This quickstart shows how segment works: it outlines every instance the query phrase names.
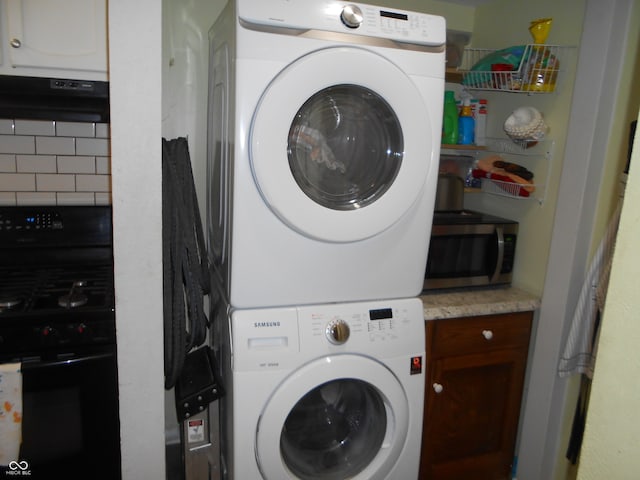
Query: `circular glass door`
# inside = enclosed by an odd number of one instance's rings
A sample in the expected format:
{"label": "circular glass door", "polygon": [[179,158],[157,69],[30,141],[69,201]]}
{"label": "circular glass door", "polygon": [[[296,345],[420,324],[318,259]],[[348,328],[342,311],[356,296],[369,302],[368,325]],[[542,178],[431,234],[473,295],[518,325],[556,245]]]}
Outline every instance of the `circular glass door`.
{"label": "circular glass door", "polygon": [[280,480],[284,478],[294,478],[304,480],[332,480],[348,478],[363,480],[385,478],[397,461],[403,448],[408,428],[408,403],[404,390],[395,375],[382,364],[369,358],[355,355],[338,355],[317,360],[300,368],[279,385],[262,411],[256,433],[256,458],[263,477],[268,480]]}
{"label": "circular glass door", "polygon": [[290,128],[287,152],[290,169],[297,184],[309,198],[322,206],[336,210],[351,210],[365,207],[381,197],[392,185],[401,167],[404,151],[403,133],[400,123],[393,110],[383,98],[367,88],[356,85],[338,85],[323,89],[309,98],[296,114]]}
{"label": "circular glass door", "polygon": [[398,221],[412,206],[423,192],[428,174],[437,171],[437,159],[433,158],[433,141],[430,137],[429,115],[420,93],[411,79],[395,65],[380,55],[359,48],[335,47],[313,52],[295,61],[277,75],[262,95],[251,122],[249,152],[250,162],[255,182],[265,203],[289,227],[311,238],[332,242],[353,242],[377,235]]}
{"label": "circular glass door", "polygon": [[369,465],[380,449],[386,433],[387,419],[383,401],[379,393],[370,385],[362,381],[351,379],[341,379],[328,382],[315,388],[304,396],[292,409],[284,423],[280,437],[280,448],[284,463],[299,479],[310,480],[320,478],[351,478],[360,472]]}

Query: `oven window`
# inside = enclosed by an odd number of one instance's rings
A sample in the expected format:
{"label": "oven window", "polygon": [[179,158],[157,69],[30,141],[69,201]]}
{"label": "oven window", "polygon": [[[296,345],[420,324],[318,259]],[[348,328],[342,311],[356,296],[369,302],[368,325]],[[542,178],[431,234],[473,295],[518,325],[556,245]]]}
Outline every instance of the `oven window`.
{"label": "oven window", "polygon": [[309,98],[299,110],[293,120],[288,136],[288,158],[291,171],[297,183],[307,196],[322,206],[336,210],[351,210],[361,208],[380,198],[389,188],[398,174],[403,158],[403,136],[399,120],[387,102],[375,92],[357,85],[338,85],[321,90]]}
{"label": "oven window", "polygon": [[354,379],[339,379],[320,385],[301,398],[288,415],[281,433],[280,448],[285,463],[298,479],[309,480],[351,478],[366,468],[377,455],[386,433],[387,425],[387,417],[383,399],[378,391],[368,383]]}

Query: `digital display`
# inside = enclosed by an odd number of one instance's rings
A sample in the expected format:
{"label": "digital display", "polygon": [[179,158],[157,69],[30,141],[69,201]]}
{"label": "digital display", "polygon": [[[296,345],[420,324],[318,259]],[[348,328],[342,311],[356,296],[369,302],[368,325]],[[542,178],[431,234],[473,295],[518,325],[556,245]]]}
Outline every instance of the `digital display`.
{"label": "digital display", "polygon": [[383,308],[385,309],[381,309],[371,310],[369,312],[369,316],[370,320],[377,320],[388,319],[393,318],[392,309],[390,308]]}
{"label": "digital display", "polygon": [[402,14],[394,12],[387,11],[381,10],[380,12],[380,16],[383,17],[407,21],[408,19],[408,15],[406,14]]}
{"label": "digital display", "polygon": [[25,222],[28,225],[37,223],[36,222],[36,220],[34,216],[28,216],[30,217],[26,217]]}

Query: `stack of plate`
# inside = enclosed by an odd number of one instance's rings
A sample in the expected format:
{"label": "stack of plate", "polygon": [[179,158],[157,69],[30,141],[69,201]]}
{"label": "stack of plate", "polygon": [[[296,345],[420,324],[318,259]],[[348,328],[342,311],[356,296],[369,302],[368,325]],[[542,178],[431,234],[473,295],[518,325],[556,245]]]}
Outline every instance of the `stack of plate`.
{"label": "stack of plate", "polygon": [[533,107],[520,107],[514,111],[507,119],[504,124],[504,131],[510,138],[518,143],[525,142],[536,142],[543,139],[547,132],[548,128],[541,113]]}

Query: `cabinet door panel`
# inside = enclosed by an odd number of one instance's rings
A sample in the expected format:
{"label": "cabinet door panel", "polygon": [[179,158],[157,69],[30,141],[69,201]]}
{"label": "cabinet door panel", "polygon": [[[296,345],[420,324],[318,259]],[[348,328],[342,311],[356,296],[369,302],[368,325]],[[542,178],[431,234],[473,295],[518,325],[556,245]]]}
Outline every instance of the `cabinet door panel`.
{"label": "cabinet door panel", "polygon": [[10,60],[13,67],[32,67],[95,71],[107,71],[107,33],[106,0],[7,0],[8,36]]}
{"label": "cabinet door panel", "polygon": [[[420,478],[426,480],[457,480],[469,478],[475,480],[510,480],[528,350],[532,312],[427,322],[427,381],[425,389],[425,405]],[[483,341],[480,328],[491,328],[500,341],[495,343]]]}
{"label": "cabinet door panel", "polygon": [[[486,355],[481,361],[471,366],[468,356],[436,361],[433,378],[443,387],[442,393],[431,395],[429,415],[436,430],[431,441],[433,446],[432,459],[437,463],[452,461],[469,456],[490,453],[501,449],[504,429],[503,422],[508,413],[509,390],[514,372],[513,363],[500,351],[500,355]],[[442,425],[442,430],[438,432],[438,425]]]}

